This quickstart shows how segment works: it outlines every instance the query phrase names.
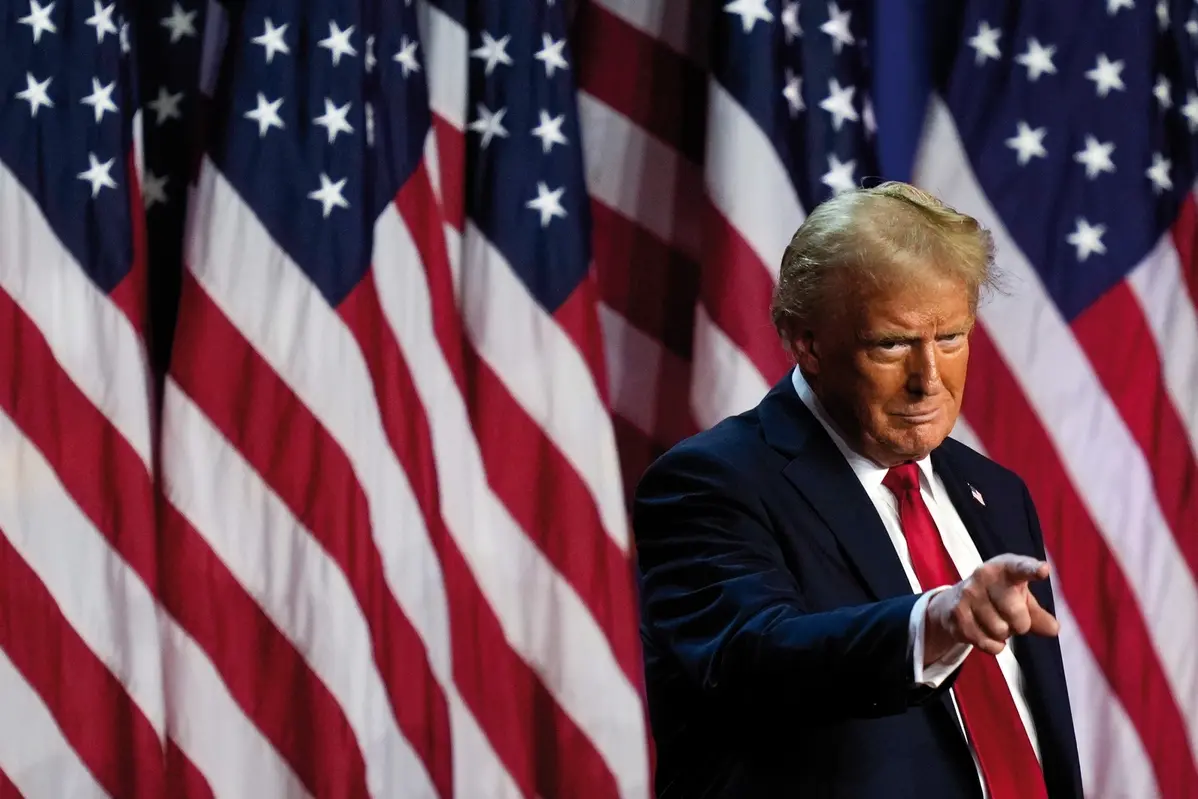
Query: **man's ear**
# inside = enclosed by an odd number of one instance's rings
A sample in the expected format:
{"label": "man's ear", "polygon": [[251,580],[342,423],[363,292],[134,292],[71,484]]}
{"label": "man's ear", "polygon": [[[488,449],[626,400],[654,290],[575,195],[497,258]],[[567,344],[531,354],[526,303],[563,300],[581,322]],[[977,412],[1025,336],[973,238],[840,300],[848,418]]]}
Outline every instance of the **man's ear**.
{"label": "man's ear", "polygon": [[791,338],[791,348],[797,364],[804,373],[815,375],[819,373],[820,359],[819,347],[812,330],[801,330]]}

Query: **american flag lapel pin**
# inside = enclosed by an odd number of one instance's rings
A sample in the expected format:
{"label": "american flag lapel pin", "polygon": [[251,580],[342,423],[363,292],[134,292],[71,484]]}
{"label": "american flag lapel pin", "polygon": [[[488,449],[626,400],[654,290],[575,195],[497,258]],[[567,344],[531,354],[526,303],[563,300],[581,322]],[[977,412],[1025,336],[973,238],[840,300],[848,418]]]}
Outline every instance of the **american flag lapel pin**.
{"label": "american flag lapel pin", "polygon": [[981,505],[985,506],[985,502],[983,497],[981,493],[978,489],[971,485],[967,484],[969,488],[974,499]]}

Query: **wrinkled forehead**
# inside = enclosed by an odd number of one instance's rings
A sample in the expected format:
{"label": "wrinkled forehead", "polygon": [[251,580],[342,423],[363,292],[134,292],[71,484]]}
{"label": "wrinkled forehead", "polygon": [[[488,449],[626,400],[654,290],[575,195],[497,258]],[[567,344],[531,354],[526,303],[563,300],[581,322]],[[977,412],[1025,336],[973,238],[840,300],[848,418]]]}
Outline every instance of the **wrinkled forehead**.
{"label": "wrinkled forehead", "polygon": [[933,331],[971,325],[974,319],[975,293],[965,280],[935,269],[906,272],[896,272],[887,279],[859,279],[844,281],[845,285],[829,297],[830,311],[828,322],[854,331],[888,328],[910,331]]}

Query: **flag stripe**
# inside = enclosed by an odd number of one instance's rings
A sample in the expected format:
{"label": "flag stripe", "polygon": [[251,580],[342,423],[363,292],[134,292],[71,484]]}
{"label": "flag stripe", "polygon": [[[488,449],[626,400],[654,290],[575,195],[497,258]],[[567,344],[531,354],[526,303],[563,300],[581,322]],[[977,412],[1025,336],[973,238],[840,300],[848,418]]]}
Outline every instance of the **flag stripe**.
{"label": "flag stripe", "polygon": [[0,766],[0,799],[24,799],[22,794]]}
{"label": "flag stripe", "polygon": [[[181,767],[168,749],[169,795],[197,799],[209,796],[308,796],[301,774],[312,784],[336,785],[339,796],[361,796],[365,776],[359,753],[346,747],[345,721],[330,710],[324,691],[285,640],[267,623],[259,610],[173,506],[164,503],[162,513],[163,554],[166,565],[162,601],[179,623],[164,625],[164,662],[170,664],[164,677],[173,712],[168,715],[169,734],[196,769]],[[327,764],[307,764],[301,756],[319,750]],[[305,720],[303,725],[289,725],[292,710]],[[190,558],[182,561],[166,560],[178,556]],[[299,765],[294,771],[287,758]]]}
{"label": "flag stripe", "polygon": [[109,293],[109,298],[124,314],[140,338],[144,339],[147,333],[148,303],[148,274],[146,228],[143,210],[144,201],[140,189],[140,171],[135,161],[140,150],[136,147],[126,163],[126,177],[129,182],[129,195],[131,228],[130,232],[133,255],[133,260],[125,276]]}
{"label": "flag stripe", "polygon": [[[0,648],[44,703],[65,738],[106,791],[113,796],[158,797],[164,795],[162,747],[158,734],[119,682],[74,630],[48,590],[8,536],[19,535],[25,547],[31,546],[28,538],[42,531],[0,529],[0,605],[20,610],[0,616]],[[23,717],[6,712],[0,725],[20,730],[25,726]],[[33,497],[33,502],[48,501],[49,496]],[[34,511],[32,521],[47,521]],[[70,671],[69,680],[58,679],[64,671]],[[2,438],[10,438],[14,431],[6,430]],[[4,451],[18,455],[7,446]]]}
{"label": "flag stripe", "polygon": [[1198,538],[1185,532],[1198,529],[1198,477],[1187,431],[1168,393],[1152,333],[1129,284],[1120,282],[1071,323],[1072,331],[1088,357],[1103,388],[1116,406],[1147,461],[1164,518],[1175,535],[1177,547],[1194,574],[1198,574]]}
{"label": "flag stripe", "polygon": [[690,412],[687,392],[691,382],[691,365],[667,349],[656,339],[646,335],[629,323],[626,318],[606,305],[600,304],[598,308],[609,363],[612,364],[612,409],[617,417],[622,417],[647,437],[654,438],[658,444],[667,445],[699,431]]}
{"label": "flag stripe", "polygon": [[1189,302],[1193,306],[1198,306],[1198,206],[1192,193],[1181,206],[1172,228],[1174,243],[1178,251],[1184,286],[1186,286]]}
{"label": "flag stripe", "polygon": [[[632,768],[644,754],[643,747],[602,723],[602,713],[592,694],[602,685],[604,707],[624,707],[630,726],[636,722],[639,700],[586,607],[533,545],[486,483],[483,457],[468,421],[468,413],[437,348],[427,346],[432,313],[425,273],[410,256],[415,246],[397,214],[383,214],[376,230],[376,252],[406,267],[375,274],[382,305],[412,370],[413,382],[428,416],[429,430],[437,464],[459,477],[442,485],[446,520],[513,646],[535,668],[564,709],[577,720],[615,771],[637,778]],[[528,629],[524,607],[539,590],[548,592],[544,597],[561,608],[562,623],[550,636]],[[500,547],[511,554],[505,571],[494,558],[479,558],[485,548],[479,527],[465,515],[472,506],[488,520],[488,536],[506,542]],[[558,658],[572,652],[588,652],[589,672],[559,667]],[[576,682],[589,673],[586,685]]]}
{"label": "flag stripe", "polygon": [[[186,396],[260,476],[344,574],[358,608],[340,608],[338,625],[352,625],[360,609],[379,673],[354,677],[363,683],[379,679],[399,727],[418,752],[442,796],[453,796],[452,752],[447,699],[437,682],[419,637],[389,589],[379,553],[371,537],[369,507],[346,458],[289,389],[239,334],[220,318],[212,303],[195,299],[188,307],[194,311],[177,337],[172,378]],[[312,491],[310,466],[319,462],[322,485],[339,487],[338,492]],[[232,385],[245,387],[256,400],[248,408]],[[188,277],[184,290],[187,300],[203,290]],[[313,591],[312,601],[332,588],[327,577]],[[279,449],[278,436],[283,429],[293,446]],[[338,644],[338,657],[346,657],[346,643]]]}
{"label": "flag stripe", "polygon": [[[779,157],[773,143],[728,90],[713,78],[710,82],[709,103],[711,117],[719,120],[720,135],[711,139],[705,163],[705,181],[712,205],[727,224],[748,247],[769,277],[771,285],[777,280],[782,254],[794,233],[806,216],[795,189],[789,180],[789,173]],[[745,306],[743,313],[749,315],[758,309]]]}
{"label": "flag stripe", "polygon": [[701,38],[693,41],[686,36],[692,29],[691,19],[695,8],[687,3],[680,3],[675,0],[582,0],[582,7],[590,3],[608,13],[618,17],[645,34],[655,42],[660,42],[684,56],[692,54],[706,45]]}
{"label": "flag stripe", "polygon": [[696,420],[701,427],[713,426],[727,416],[739,413],[756,405],[768,390],[770,385],[755,365],[709,315],[704,305],[700,305],[696,312],[695,333],[694,382],[691,387],[690,401]]}
{"label": "flag stripe", "polygon": [[202,774],[173,739],[167,738],[166,745],[164,770],[166,787],[172,797],[179,799],[216,799],[212,789]]}
{"label": "flag stripe", "polygon": [[[347,797],[368,797],[364,760],[343,709],[292,644],[278,629],[205,540],[172,503],[163,502],[160,513],[163,568],[162,598],[167,608],[208,657],[241,710],[272,745],[308,792],[316,796],[332,792]],[[234,769],[239,758],[230,763],[204,760],[201,770],[217,792],[230,780],[238,787],[251,776],[269,777],[274,784],[285,784],[287,779],[276,766],[259,775]],[[200,723],[204,720],[204,693],[173,690],[171,695],[179,713]],[[238,728],[222,715],[220,734],[232,734]],[[304,719],[306,723],[297,726],[295,719]],[[196,680],[207,676],[197,672]]]}
{"label": "flag stripe", "polygon": [[[490,654],[486,670],[468,660],[455,659],[454,674],[460,689],[503,758],[522,787],[531,785],[533,758],[512,766],[504,752],[522,741],[507,735],[496,736],[486,714],[510,724],[535,722],[527,712],[505,713],[497,699],[518,689],[526,700],[541,696],[535,677],[504,643],[493,611],[488,607],[454,541],[446,535],[440,512],[473,513],[473,500],[439,507],[432,454],[426,439],[399,440],[395,460],[385,442],[414,432],[409,425],[422,424],[423,412],[391,399],[404,396],[377,392],[396,389],[393,373],[386,382],[374,383],[380,372],[369,368],[371,360],[390,369],[400,365],[397,352],[375,352],[385,328],[373,321],[370,330],[358,327],[361,310],[350,306],[368,296],[360,287],[341,305],[339,319],[324,303],[255,222],[215,169],[204,169],[197,208],[211,216],[204,224],[209,236],[193,242],[192,265],[200,284],[348,453],[360,476],[373,484],[364,486],[370,503],[385,508],[403,498],[409,478],[441,566],[424,569],[430,580],[442,571],[448,595],[454,652],[484,646]],[[287,325],[261,315],[254,297],[273,295],[275,307],[295,309],[282,317]],[[414,346],[425,349],[423,357],[440,358],[426,324]],[[390,522],[373,527],[423,537],[424,528]],[[535,585],[521,585],[509,598],[509,603],[536,595]],[[423,268],[401,259],[387,262],[404,265],[423,283]],[[492,573],[518,552],[509,548],[507,557],[483,565]],[[524,613],[519,605],[506,609],[505,618],[518,623]],[[388,210],[383,218],[398,231],[403,231],[396,211]],[[573,627],[586,627],[575,610],[563,610]],[[410,314],[391,315],[391,325],[411,325]],[[245,259],[260,265],[255,271],[238,270],[235,265]],[[444,462],[440,473],[461,474],[453,468],[456,457]],[[577,748],[580,741],[563,739],[559,733],[556,745]],[[385,229],[376,232],[376,248],[385,247]],[[304,353],[305,362],[295,363],[291,353]],[[425,317],[430,312],[426,304],[414,306]],[[361,338],[350,337],[345,319]],[[456,477],[447,487],[467,486]],[[389,463],[400,468],[388,476]],[[379,433],[364,435],[373,426]],[[400,302],[411,296],[398,293]],[[565,716],[553,717],[568,725]],[[493,589],[486,598],[495,602]],[[381,335],[368,338],[371,329]],[[370,400],[377,395],[380,408]]]}
{"label": "flag stripe", "polygon": [[[449,587],[450,618],[454,652],[477,648],[490,653],[486,663],[455,661],[457,682],[510,772],[526,795],[550,795],[564,787],[542,782],[555,770],[548,765],[562,759],[564,772],[587,772],[600,782],[612,780],[584,737],[574,732],[569,718],[562,713],[541,681],[505,639],[509,634],[493,606],[494,592],[485,592],[477,582],[479,563],[468,563],[460,540],[478,532],[469,530],[474,520],[461,520],[462,513],[473,514],[490,504],[484,496],[452,496],[443,501],[442,494],[465,477],[463,468],[451,469],[455,480],[441,482],[438,473],[448,469],[437,460],[435,416],[426,411],[410,368],[386,331],[386,326],[369,278],[341,305],[341,314],[362,347],[382,408],[405,408],[402,419],[384,415],[383,422],[391,446],[410,479]],[[376,232],[376,252],[387,252],[383,236]],[[434,393],[444,401],[453,394],[445,389]],[[554,744],[542,750],[536,745],[542,740]],[[457,509],[456,524],[449,519]]]}
{"label": "flag stripe", "polygon": [[0,239],[0,287],[17,303],[45,337],[58,365],[83,396],[108,419],[146,467],[150,462],[149,384],[145,347],[128,317],[94,284],[68,250],[57,239],[42,212],[5,164],[0,160],[0,220],[21,220],[21,226],[6,225]]}
{"label": "flag stripe", "polygon": [[[685,257],[698,265],[703,253],[702,211],[707,203],[702,171],[620,112],[584,92],[580,92],[578,102],[587,172],[588,191],[594,203],[601,203],[677,250]],[[595,239],[594,247],[603,246]]]}
{"label": "flag stripe", "polygon": [[[170,383],[165,397],[172,415],[165,439],[164,469],[171,474],[166,497],[193,526],[282,634],[291,640],[343,710],[361,747],[370,795],[383,795],[402,790],[413,796],[430,797],[438,795],[424,766],[394,723],[385,689],[371,657],[370,632],[358,612],[344,576],[271,490],[183,393]],[[203,464],[220,463],[222,468],[195,470],[175,459],[184,457]]]}
{"label": "flag stripe", "polygon": [[[581,2],[575,24],[588,34],[577,39],[576,54],[579,65],[579,89],[634,120],[641,127],[693,163],[702,163],[707,119],[705,76],[700,69],[661,42],[595,2]],[[611,50],[620,54],[619,58],[602,58],[599,50]]]}
{"label": "flag stripe", "polygon": [[708,316],[770,382],[780,379],[789,365],[781,341],[770,320],[769,309],[775,282],[735,227],[714,208],[708,216],[709,241],[701,283],[702,301]]}
{"label": "flag stripe", "polygon": [[594,200],[591,205],[595,244],[593,255],[600,299],[611,309],[666,348],[677,358],[689,359],[691,355],[694,309],[699,296],[699,265],[679,253],[651,232],[602,203]]}
{"label": "flag stripe", "polygon": [[1188,749],[1186,720],[1170,690],[1169,680],[1156,653],[1151,630],[1141,613],[1132,586],[1071,483],[1056,450],[992,340],[988,325],[975,329],[972,340],[970,389],[965,394],[963,412],[993,458],[1019,474],[1026,481],[1041,518],[1046,548],[1056,568],[1058,585],[1068,600],[1084,639],[1126,710],[1151,755],[1155,774],[1164,796],[1184,795],[1185,787],[1198,777],[1198,768]]}
{"label": "flag stripe", "polygon": [[[509,264],[480,237],[468,235],[460,240],[472,265],[471,279],[460,284],[457,301],[469,343],[524,411],[533,420],[581,477],[599,510],[604,530],[624,552],[628,547],[627,523],[621,498],[619,469],[606,401],[605,375],[585,353],[594,347],[580,346],[598,334],[581,324],[569,324],[570,310],[564,310],[565,328],[541,308],[514,275]],[[433,256],[426,265],[434,286],[447,285],[437,272],[438,260]],[[416,183],[416,197],[402,202],[404,214],[415,217],[417,201],[424,203]],[[412,222],[418,243],[425,224]],[[424,253],[435,253],[427,243],[418,248]],[[542,352],[539,359],[527,358],[527,352]],[[445,297],[445,291],[435,291],[433,297]],[[444,304],[438,315],[449,316]],[[441,345],[452,347],[450,336]]]}
{"label": "flag stripe", "polygon": [[1084,795],[1098,797],[1143,797],[1164,796],[1157,783],[1152,761],[1127,712],[1112,693],[1106,676],[1088,648],[1078,623],[1064,598],[1057,596],[1055,615],[1060,624],[1060,639],[1082,771]]}
{"label": "flag stripe", "polygon": [[[17,795],[23,794],[31,798],[69,796],[73,799],[107,799],[111,796],[96,780],[71,744],[65,738],[50,712],[0,648],[0,705],[8,716],[21,720],[19,725],[0,724],[0,772],[6,773]],[[0,788],[5,780],[0,779]]]}
{"label": "flag stripe", "polygon": [[[1129,276],[1127,284],[1135,294],[1155,339],[1157,351],[1163,364],[1164,379],[1174,406],[1184,427],[1191,449],[1198,452],[1198,313],[1185,285],[1184,264],[1177,249],[1179,230],[1175,225],[1172,240],[1164,239],[1151,257],[1145,259]],[[1191,193],[1183,207],[1194,206],[1195,200]]]}
{"label": "flag stripe", "polygon": [[[411,178],[395,203],[424,265],[425,288],[431,307],[431,322],[460,394],[471,399],[467,407],[491,488],[530,539],[579,594],[603,630],[625,672],[634,684],[640,677],[639,639],[631,591],[631,570],[625,554],[611,536],[605,535],[595,502],[582,479],[504,387],[489,365],[461,334],[463,322],[457,311],[447,259],[440,249],[444,241],[440,226],[432,226],[421,211],[434,203],[424,190],[426,184],[419,174]],[[595,536],[561,536],[560,531],[572,528],[595,531]],[[522,456],[514,461],[510,454],[518,448]]]}

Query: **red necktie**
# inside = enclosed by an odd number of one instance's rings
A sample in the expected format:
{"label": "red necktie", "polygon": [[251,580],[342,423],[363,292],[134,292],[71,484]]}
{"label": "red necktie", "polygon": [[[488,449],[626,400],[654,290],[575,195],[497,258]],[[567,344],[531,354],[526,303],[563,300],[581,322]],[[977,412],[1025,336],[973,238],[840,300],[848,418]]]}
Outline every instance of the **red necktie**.
{"label": "red necktie", "polygon": [[[966,731],[974,749],[991,799],[1047,799],[1042,771],[997,659],[976,649],[965,660],[953,688]],[[918,466],[912,462],[891,468],[883,483],[897,497],[901,524],[917,578],[924,589],[957,583],[961,578],[944,545],[934,521],[920,494]]]}

